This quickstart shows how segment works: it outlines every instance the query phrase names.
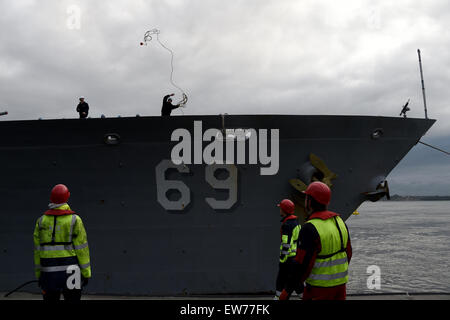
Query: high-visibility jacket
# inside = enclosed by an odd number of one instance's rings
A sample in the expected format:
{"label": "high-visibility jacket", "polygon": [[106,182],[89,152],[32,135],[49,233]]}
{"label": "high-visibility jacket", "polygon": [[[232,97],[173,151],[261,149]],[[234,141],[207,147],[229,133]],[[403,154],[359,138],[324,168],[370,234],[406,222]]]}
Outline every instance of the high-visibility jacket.
{"label": "high-visibility jacket", "polygon": [[324,212],[331,214],[329,219],[313,218],[306,222],[313,224],[318,233],[320,238],[321,250],[317,256],[312,269],[306,281],[306,283],[312,286],[323,287],[332,287],[344,284],[348,282],[348,259],[346,249],[348,243],[349,237],[347,228],[344,222],[338,215],[331,212]]}
{"label": "high-visibility jacket", "polygon": [[67,268],[73,266],[79,266],[82,277],[91,278],[91,272],[89,250],[86,232],[81,218],[72,211],[66,203],[54,209],[48,210],[36,222],[34,233],[34,252],[35,274],[38,279],[41,277],[41,273],[49,273],[66,272]]}
{"label": "high-visibility jacket", "polygon": [[281,233],[280,256],[280,260],[279,258],[280,263],[285,263],[288,258],[292,258],[296,256],[298,239],[299,233],[301,228],[295,215],[291,215],[286,217],[282,220]]}

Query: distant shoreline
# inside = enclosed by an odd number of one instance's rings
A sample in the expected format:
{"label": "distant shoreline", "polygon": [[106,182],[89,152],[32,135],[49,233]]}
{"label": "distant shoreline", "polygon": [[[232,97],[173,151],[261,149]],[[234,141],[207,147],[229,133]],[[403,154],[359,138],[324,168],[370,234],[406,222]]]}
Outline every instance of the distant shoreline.
{"label": "distant shoreline", "polygon": [[[391,201],[450,201],[450,196],[401,196],[396,194],[396,195],[391,196],[390,202]],[[386,201],[386,198],[382,199]]]}

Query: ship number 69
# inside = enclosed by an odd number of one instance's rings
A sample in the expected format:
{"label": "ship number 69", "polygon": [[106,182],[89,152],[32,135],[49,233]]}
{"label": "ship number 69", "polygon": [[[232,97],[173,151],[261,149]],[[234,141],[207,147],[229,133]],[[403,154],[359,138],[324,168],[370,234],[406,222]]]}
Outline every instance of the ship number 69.
{"label": "ship number 69", "polygon": [[[191,196],[189,187],[184,182],[175,180],[166,180],[166,171],[170,169],[175,169],[182,174],[187,174],[191,172],[187,166],[182,164],[178,165],[174,164],[171,160],[162,160],[155,168],[157,192],[157,199],[164,209],[169,210],[183,210],[191,203]],[[205,166],[205,179],[211,187],[215,189],[228,190],[228,199],[220,200],[210,197],[206,197],[205,200],[212,209],[219,209],[223,210],[230,209],[237,201],[237,185],[238,171],[235,165],[231,164],[213,164]],[[166,193],[170,190],[177,190],[182,196],[176,200],[169,200]],[[228,173],[228,178],[220,180],[216,178],[215,174],[217,170],[226,170]]]}

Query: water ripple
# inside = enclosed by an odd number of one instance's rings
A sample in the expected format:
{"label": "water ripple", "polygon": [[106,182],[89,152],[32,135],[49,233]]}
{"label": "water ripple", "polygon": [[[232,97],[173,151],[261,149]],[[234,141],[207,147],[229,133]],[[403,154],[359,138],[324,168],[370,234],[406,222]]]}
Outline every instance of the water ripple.
{"label": "water ripple", "polygon": [[[450,268],[450,251],[448,245],[450,241],[450,201],[413,201],[409,202],[393,201],[384,201],[375,203],[368,202],[361,205],[359,209],[360,215],[350,217],[346,222],[349,228],[353,249],[353,257],[349,269],[348,294],[411,292],[417,293],[432,292],[450,292],[450,276],[448,272]],[[367,284],[370,274],[367,273],[367,268],[373,265],[380,267],[381,289],[369,289]]]}

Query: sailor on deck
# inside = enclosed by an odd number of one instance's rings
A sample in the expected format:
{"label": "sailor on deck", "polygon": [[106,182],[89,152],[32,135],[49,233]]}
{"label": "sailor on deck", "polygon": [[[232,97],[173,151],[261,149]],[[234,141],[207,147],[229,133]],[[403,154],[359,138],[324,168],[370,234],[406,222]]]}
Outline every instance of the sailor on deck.
{"label": "sailor on deck", "polygon": [[172,93],[172,94],[164,96],[163,101],[163,103],[161,111],[161,115],[164,116],[170,116],[170,115],[172,111],[173,110],[180,107],[180,104],[176,105],[172,105],[172,99],[169,97],[174,96],[174,93]]}
{"label": "sailor on deck", "polygon": [[34,251],[35,273],[42,291],[44,300],[59,300],[62,292],[65,300],[74,301],[80,300],[81,296],[81,287],[87,285],[88,280],[91,276],[90,258],[86,232],[81,218],[72,211],[67,203],[70,196],[70,192],[66,186],[62,184],[58,184],[52,189],[50,199],[49,209],[36,222],[34,233]]}
{"label": "sailor on deck", "polygon": [[338,214],[327,210],[328,205],[331,199],[331,191],[327,185],[318,181],[310,184],[305,191],[305,206],[308,217],[306,222],[302,227],[299,236],[299,245],[295,259],[296,263],[296,280],[283,290],[279,300],[287,299],[292,286],[305,282],[306,284],[303,294],[303,300],[346,300],[346,284],[348,280],[348,265],[352,256],[352,249],[347,226]]}
{"label": "sailor on deck", "polygon": [[79,99],[79,103],[77,106],[76,110],[79,114],[81,119],[87,118],[89,110],[89,106],[87,102],[85,102],[84,97],[80,97]]}

